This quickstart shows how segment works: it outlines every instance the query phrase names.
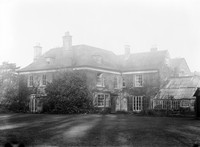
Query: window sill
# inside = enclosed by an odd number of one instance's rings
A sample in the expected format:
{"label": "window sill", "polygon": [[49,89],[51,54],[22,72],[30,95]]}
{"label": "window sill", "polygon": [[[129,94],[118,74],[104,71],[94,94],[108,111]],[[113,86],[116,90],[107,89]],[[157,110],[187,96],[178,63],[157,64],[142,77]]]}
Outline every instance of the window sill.
{"label": "window sill", "polygon": [[144,87],[142,86],[134,86],[137,87]]}
{"label": "window sill", "polygon": [[109,108],[111,106],[97,106],[95,107],[102,108]]}
{"label": "window sill", "polygon": [[104,86],[100,85],[96,85],[96,87],[106,87]]}

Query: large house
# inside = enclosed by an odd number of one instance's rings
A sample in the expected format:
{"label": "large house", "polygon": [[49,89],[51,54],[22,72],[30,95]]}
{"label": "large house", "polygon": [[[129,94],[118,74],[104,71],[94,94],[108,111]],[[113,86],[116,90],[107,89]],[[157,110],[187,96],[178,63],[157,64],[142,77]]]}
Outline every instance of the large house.
{"label": "large house", "polygon": [[[88,78],[88,85],[94,96],[94,106],[101,108],[111,108],[112,112],[119,111],[140,111],[146,108],[152,107],[152,100],[158,92],[162,86],[166,84],[168,77],[175,75],[189,75],[190,71],[185,61],[181,66],[178,66],[177,59],[171,59],[167,50],[159,50],[156,48],[152,48],[149,52],[137,53],[130,53],[130,48],[127,44],[125,47],[125,51],[123,55],[117,55],[110,51],[86,45],[72,45],[72,35],[71,37],[68,31],[63,38],[63,46],[61,47],[51,49],[42,55],[42,49],[40,45],[36,45],[34,48],[34,61],[29,65],[19,70],[19,74],[24,75],[27,79],[28,87],[33,87],[36,85],[40,87],[40,94],[45,95],[44,89],[47,83],[52,81],[55,77],[57,72],[68,70],[78,70],[85,71]],[[38,111],[36,106],[36,99],[34,95],[31,96],[31,111]],[[184,68],[179,69],[180,67]]]}

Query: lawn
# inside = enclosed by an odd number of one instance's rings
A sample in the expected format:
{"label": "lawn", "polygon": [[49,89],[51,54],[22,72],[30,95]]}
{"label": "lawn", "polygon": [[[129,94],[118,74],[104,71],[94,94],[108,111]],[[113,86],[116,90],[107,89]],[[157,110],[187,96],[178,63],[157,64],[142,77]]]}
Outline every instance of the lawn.
{"label": "lawn", "polygon": [[58,115],[36,114],[0,114],[0,145],[6,144],[4,142],[16,141],[23,142],[27,146],[134,146],[159,147],[178,146],[183,147],[185,146],[192,147],[195,142],[200,143],[200,121],[192,118],[184,118],[162,117],[149,117],[129,115],[124,114],[112,115],[99,115],[95,114],[91,115]]}

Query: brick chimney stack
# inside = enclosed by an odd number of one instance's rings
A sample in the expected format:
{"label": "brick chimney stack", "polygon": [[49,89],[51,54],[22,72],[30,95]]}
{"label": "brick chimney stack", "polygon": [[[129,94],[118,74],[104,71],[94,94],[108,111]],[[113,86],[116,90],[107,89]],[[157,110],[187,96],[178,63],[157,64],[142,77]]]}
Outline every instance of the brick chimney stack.
{"label": "brick chimney stack", "polygon": [[42,48],[38,42],[34,47],[34,61],[36,61],[42,54]]}
{"label": "brick chimney stack", "polygon": [[66,32],[65,35],[64,37],[63,35],[63,48],[66,50],[70,50],[72,46],[72,36],[68,33],[70,32]]}

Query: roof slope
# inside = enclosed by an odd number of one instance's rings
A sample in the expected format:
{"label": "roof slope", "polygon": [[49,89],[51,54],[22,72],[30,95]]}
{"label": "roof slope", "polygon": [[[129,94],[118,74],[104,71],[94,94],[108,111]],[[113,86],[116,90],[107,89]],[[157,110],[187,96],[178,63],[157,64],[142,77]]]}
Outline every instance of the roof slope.
{"label": "roof slope", "polygon": [[198,76],[188,76],[186,77],[171,78],[168,83],[164,88],[160,89],[159,93],[157,94],[155,98],[158,99],[169,99],[167,98],[172,97],[176,99],[192,98],[196,98],[193,96],[198,86],[199,88],[200,84],[200,77]]}
{"label": "roof slope", "polygon": [[[48,51],[44,54],[36,61],[32,63],[24,68],[20,69],[19,72],[28,71],[47,70],[63,68],[66,68],[74,66],[78,67],[82,66],[97,67],[107,69],[117,70],[118,69],[118,65],[116,63],[116,56],[114,53],[102,49],[89,46],[85,45],[75,45],[77,46],[72,46],[72,50],[65,50],[62,48],[54,48]],[[101,64],[99,64],[91,57],[94,55],[98,55],[102,57],[103,59]],[[46,60],[48,58],[52,59],[50,63],[49,64]]]}
{"label": "roof slope", "polygon": [[[159,68],[165,61],[165,60],[169,55],[168,51],[167,50],[155,51],[146,52],[142,53],[138,53],[130,54],[128,57],[124,55],[115,55],[113,52],[98,48],[86,45],[75,45],[74,47],[73,45],[71,50],[66,50],[61,47],[59,48],[54,48],[48,51],[35,61],[26,67],[19,70],[19,72],[33,71],[42,70],[47,70],[64,68],[75,67],[92,67],[99,68],[116,71],[131,71],[146,70],[159,69]],[[102,62],[100,63],[95,60],[94,56],[97,56],[102,57]],[[47,61],[48,57],[51,61],[49,64]]]}
{"label": "roof slope", "polygon": [[122,69],[126,71],[133,70],[137,71],[138,70],[144,70],[159,69],[160,66],[164,63],[166,58],[168,58],[169,54],[167,50],[162,50],[158,51],[153,51],[141,53],[137,53],[131,54],[128,58],[128,59],[123,55],[122,57],[121,55],[122,65]]}
{"label": "roof slope", "polygon": [[[107,69],[114,70],[118,70],[119,68],[117,63],[117,59],[115,54],[113,52],[98,48],[86,45],[78,45],[73,47],[74,53],[76,57],[76,65],[74,66],[84,66],[95,67]],[[93,57],[94,56],[100,56],[102,58],[102,62],[100,63],[96,62]]]}
{"label": "roof slope", "polygon": [[174,59],[170,59],[170,66],[173,68],[179,67],[182,62],[185,62],[185,59],[183,58],[172,58]]}

